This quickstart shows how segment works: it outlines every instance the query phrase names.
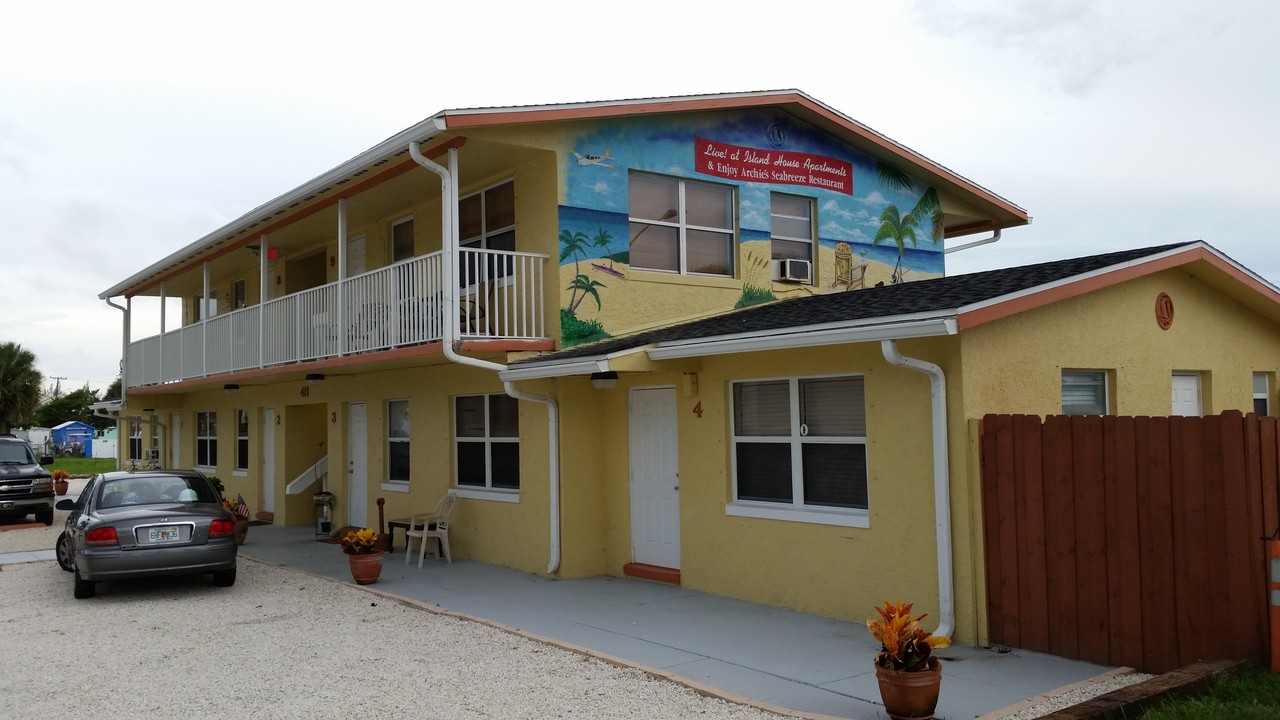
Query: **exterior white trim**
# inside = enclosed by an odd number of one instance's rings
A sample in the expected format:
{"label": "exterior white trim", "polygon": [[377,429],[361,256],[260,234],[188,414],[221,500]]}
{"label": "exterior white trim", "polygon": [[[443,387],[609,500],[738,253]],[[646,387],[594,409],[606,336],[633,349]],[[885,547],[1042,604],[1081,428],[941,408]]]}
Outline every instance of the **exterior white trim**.
{"label": "exterior white trim", "polygon": [[513,490],[486,489],[455,485],[450,488],[451,493],[460,498],[512,503],[518,503],[520,499],[520,492]]}
{"label": "exterior white trim", "polygon": [[847,527],[870,528],[869,510],[850,510],[838,511],[777,505],[766,503],[752,503],[740,501],[724,505],[726,516],[744,517]]}
{"label": "exterior white trim", "polygon": [[909,320],[879,318],[852,324],[805,326],[803,330],[796,332],[763,331],[733,336],[722,336],[713,338],[660,344],[647,352],[652,359],[661,360],[779,349],[788,349],[898,339],[953,335],[958,332],[956,318],[952,315]]}

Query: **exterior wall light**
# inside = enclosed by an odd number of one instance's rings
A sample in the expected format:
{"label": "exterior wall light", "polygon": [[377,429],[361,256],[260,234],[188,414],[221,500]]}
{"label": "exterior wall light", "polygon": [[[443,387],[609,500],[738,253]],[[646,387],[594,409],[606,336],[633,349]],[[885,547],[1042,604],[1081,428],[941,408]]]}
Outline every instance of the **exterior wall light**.
{"label": "exterior wall light", "polygon": [[326,377],[322,374],[316,373],[306,374],[305,380],[311,386],[318,385],[324,381]]}
{"label": "exterior wall light", "polygon": [[223,390],[227,394],[232,394],[236,393],[239,389],[239,384],[224,384]]}
{"label": "exterior wall light", "polygon": [[590,379],[592,384],[595,389],[611,389],[616,385],[618,378],[617,372],[613,371],[606,371],[604,372],[595,372],[591,374]]}

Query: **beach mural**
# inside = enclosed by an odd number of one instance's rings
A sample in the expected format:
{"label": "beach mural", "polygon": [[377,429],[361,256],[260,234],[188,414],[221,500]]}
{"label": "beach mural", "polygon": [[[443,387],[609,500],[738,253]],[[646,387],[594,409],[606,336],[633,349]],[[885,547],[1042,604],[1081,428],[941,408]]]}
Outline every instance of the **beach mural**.
{"label": "beach mural", "polygon": [[[676,118],[626,118],[595,126],[565,147],[559,213],[562,344],[568,347],[659,324],[695,318],[799,294],[845,291],[942,275],[942,209],[934,188],[784,113],[769,111],[690,114]],[[717,232],[737,242],[725,255],[698,268],[686,257],[685,273],[656,271],[651,249],[657,236],[675,238],[680,221],[698,227],[699,241],[716,247]],[[726,198],[736,212],[736,229],[718,219],[679,218],[676,208],[646,214],[647,222],[632,222],[629,205],[642,189],[651,196],[676,198],[675,191],[711,197],[710,208]],[[816,229],[816,238],[800,246],[812,261],[810,282],[780,279],[779,253],[772,239],[775,216]],[[785,215],[774,204],[779,196],[800,208],[799,215]],[[658,188],[629,187],[632,177]],[[653,175],[633,177],[632,170]],[[638,268],[631,268],[633,250]]]}

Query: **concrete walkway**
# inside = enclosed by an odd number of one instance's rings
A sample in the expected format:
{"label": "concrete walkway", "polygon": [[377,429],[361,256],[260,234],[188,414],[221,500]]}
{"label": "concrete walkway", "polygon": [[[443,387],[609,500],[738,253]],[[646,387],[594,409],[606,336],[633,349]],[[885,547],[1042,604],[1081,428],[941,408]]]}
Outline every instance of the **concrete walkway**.
{"label": "concrete walkway", "polygon": [[[448,564],[429,557],[420,571],[415,558],[405,565],[403,553],[387,554],[380,580],[369,588],[518,629],[529,634],[580,647],[768,705],[808,714],[853,718],[884,718],[871,660],[877,647],[863,624],[846,622],[697,592],[675,586],[635,579],[605,577],[559,580],[464,560]],[[955,645],[939,652],[944,659],[944,677],[937,717],[958,720],[991,714],[1052,690],[1106,673],[1112,668],[1019,650],[1006,653]],[[350,582],[346,559],[338,546],[317,541],[311,527],[252,526],[241,555]],[[54,559],[52,550],[0,556],[0,564]]]}

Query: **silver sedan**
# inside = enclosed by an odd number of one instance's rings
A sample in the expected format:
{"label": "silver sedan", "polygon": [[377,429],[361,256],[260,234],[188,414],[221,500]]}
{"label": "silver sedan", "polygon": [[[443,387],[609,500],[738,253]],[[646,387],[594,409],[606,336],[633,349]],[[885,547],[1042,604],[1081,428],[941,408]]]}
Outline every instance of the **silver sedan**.
{"label": "silver sedan", "polygon": [[55,546],[59,566],[75,575],[74,597],[92,598],[98,581],[212,572],[214,586],[231,586],[235,583],[237,551],[234,515],[223,507],[218,493],[206,477],[195,471],[159,470],[140,472],[114,472],[97,475],[88,482],[77,500],[61,500],[56,507],[71,511]]}

